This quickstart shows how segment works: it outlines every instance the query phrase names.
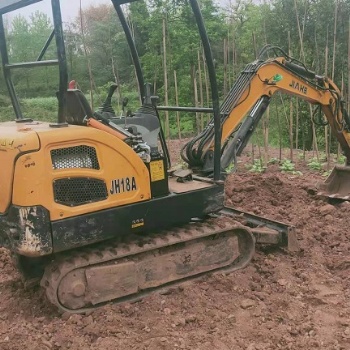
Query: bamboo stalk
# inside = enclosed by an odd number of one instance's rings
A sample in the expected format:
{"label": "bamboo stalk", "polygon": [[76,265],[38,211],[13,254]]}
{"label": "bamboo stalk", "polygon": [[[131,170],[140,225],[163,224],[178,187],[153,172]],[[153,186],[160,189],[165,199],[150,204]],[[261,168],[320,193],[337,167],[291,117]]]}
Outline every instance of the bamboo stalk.
{"label": "bamboo stalk", "polygon": [[[178,106],[179,105],[178,94],[177,75],[176,70],[174,70],[174,76],[175,94],[175,98],[176,106]],[[180,114],[177,110],[176,115],[176,116],[178,131],[178,136],[181,141],[181,129],[180,118]]]}
{"label": "bamboo stalk", "polygon": [[267,167],[268,162],[269,158],[269,128],[270,112],[270,108],[268,107],[266,111],[266,113],[263,118],[263,128],[264,146],[264,165]]}
{"label": "bamboo stalk", "polygon": [[[198,107],[198,93],[197,80],[197,76],[196,71],[194,66],[193,68],[193,80],[194,92],[195,106]],[[200,121],[200,117],[198,112],[195,113],[196,117],[196,122],[197,134],[201,131],[200,126],[201,126]]]}
{"label": "bamboo stalk", "polygon": [[[305,57],[303,41],[303,37],[305,28],[306,8],[305,6],[304,11],[304,15],[303,28],[301,29],[298,12],[297,2],[298,1],[294,0],[294,4],[296,17],[298,31],[300,43],[300,57],[305,64]],[[310,104],[309,108],[310,114],[310,118],[312,127],[313,143],[312,141],[313,147],[313,154],[317,153],[316,154],[317,160],[319,160],[319,153],[317,141],[317,137],[315,125],[313,121],[312,114],[313,114],[312,107]]]}
{"label": "bamboo stalk", "polygon": [[298,11],[297,2],[298,1],[294,0],[294,4],[296,17],[298,33],[300,42],[300,56],[303,61],[305,61],[305,57],[303,45],[303,33],[300,26],[299,16]]}
{"label": "bamboo stalk", "polygon": [[[232,78],[233,80],[232,79],[233,83],[235,79],[235,72],[236,56],[236,52],[235,37],[233,33],[232,44]],[[231,84],[230,85],[231,87]]]}
{"label": "bamboo stalk", "polygon": [[257,51],[256,36],[254,30],[252,33],[253,46],[254,54],[254,58],[257,58]]}
{"label": "bamboo stalk", "polygon": [[334,17],[334,21],[333,40],[333,48],[332,67],[332,73],[331,77],[333,81],[334,80],[335,70],[335,66],[336,50],[337,32],[337,26],[338,8],[339,0],[336,0],[335,4]]}
{"label": "bamboo stalk", "polygon": [[227,33],[227,71],[228,85],[228,89],[230,89],[231,85],[231,65],[230,58],[231,60],[230,51],[231,47],[230,32],[230,28],[229,26]]}
{"label": "bamboo stalk", "polygon": [[[199,103],[200,107],[203,107],[204,105],[203,86],[202,76],[202,72],[201,57],[199,49],[197,52],[198,70],[198,77],[200,98]],[[202,131],[204,128],[204,118],[203,113],[200,113],[201,129]]]}
{"label": "bamboo stalk", "polygon": [[[339,0],[335,0],[334,18],[333,37],[333,50],[332,65],[332,69],[331,76],[332,80],[334,80],[335,72],[335,68],[336,52],[337,32],[337,26],[338,10]],[[340,143],[338,143],[337,157],[337,161],[338,161],[341,153],[341,150]]]}
{"label": "bamboo stalk", "polygon": [[[293,100],[294,99],[290,98],[290,102],[289,119],[289,134],[290,152],[290,159],[292,163],[293,161],[293,143],[294,139],[293,130]],[[291,42],[290,31],[288,31],[288,52],[291,57]]]}
{"label": "bamboo stalk", "polygon": [[224,86],[223,88],[224,96],[226,96],[228,91],[227,87],[228,83],[227,78],[227,63],[228,53],[227,44],[227,40],[228,39],[224,38],[224,45],[223,49],[224,59]]}
{"label": "bamboo stalk", "polygon": [[[166,44],[166,22],[164,17],[163,20],[163,59],[164,79],[164,88],[165,104],[167,107],[169,103],[168,100],[168,84],[167,65]],[[165,134],[166,138],[169,138],[170,136],[169,115],[169,112],[165,110]]]}
{"label": "bamboo stalk", "polygon": [[[306,143],[305,130],[305,126],[304,128],[305,123],[303,119],[303,118],[300,119],[301,123],[302,136],[303,154],[303,158],[304,162],[306,158]],[[298,110],[299,108],[299,100],[298,102]]]}
{"label": "bamboo stalk", "polygon": [[317,160],[319,163],[319,150],[318,146],[317,137],[316,131],[315,124],[312,117],[313,113],[312,107],[313,106],[309,105],[309,109],[310,117],[312,125],[313,144],[313,155],[317,154],[316,155]]}
{"label": "bamboo stalk", "polygon": [[[206,106],[209,107],[210,101],[210,95],[209,84],[209,80],[207,71],[207,67],[205,57],[204,51],[202,48],[202,56],[204,71],[204,77],[206,96]],[[206,123],[207,122],[208,123],[210,119],[210,115],[208,114]]]}
{"label": "bamboo stalk", "polygon": [[[135,80],[134,80],[137,87],[139,99],[140,104],[142,105],[142,103],[143,103],[141,94],[140,85],[136,82],[138,82],[137,71],[136,73],[136,68],[135,65],[133,70],[134,72],[134,76]],[[135,40],[135,35],[134,26],[132,20],[130,16],[127,16],[126,19],[128,23],[131,33],[133,40]]]}
{"label": "bamboo stalk", "polygon": [[79,8],[80,18],[80,25],[84,54],[87,60],[88,71],[89,75],[90,91],[90,101],[91,109],[94,110],[93,88],[93,77],[91,63],[88,53],[88,49],[87,49],[85,33],[84,26],[83,17],[82,4],[82,0],[80,0]]}
{"label": "bamboo stalk", "polygon": [[278,109],[277,104],[275,104],[276,113],[277,117],[278,132],[279,150],[279,160],[281,163],[282,157],[282,131],[281,126],[280,115]]}
{"label": "bamboo stalk", "polygon": [[349,115],[350,113],[350,58],[349,60],[350,56],[350,15],[349,18],[348,35],[348,58],[347,63],[348,73],[348,77],[347,82],[348,80],[348,86],[347,103],[347,110]]}
{"label": "bamboo stalk", "polygon": [[289,134],[290,152],[290,159],[293,163],[293,143],[294,139],[293,126],[293,100],[294,99],[290,98],[290,102],[289,117]]}
{"label": "bamboo stalk", "polygon": [[296,109],[296,115],[295,119],[296,123],[296,130],[295,135],[296,133],[295,142],[295,148],[298,149],[299,149],[299,105],[297,97],[296,99],[296,106],[295,111]]}
{"label": "bamboo stalk", "polygon": [[[330,168],[330,141],[331,141],[329,133],[329,129],[328,125],[326,125],[324,130],[325,138],[325,150],[327,161],[327,170],[331,169]],[[324,69],[325,75],[326,77],[328,74],[328,57],[329,53],[328,34],[328,27],[327,25],[326,38],[325,57],[325,65]]]}

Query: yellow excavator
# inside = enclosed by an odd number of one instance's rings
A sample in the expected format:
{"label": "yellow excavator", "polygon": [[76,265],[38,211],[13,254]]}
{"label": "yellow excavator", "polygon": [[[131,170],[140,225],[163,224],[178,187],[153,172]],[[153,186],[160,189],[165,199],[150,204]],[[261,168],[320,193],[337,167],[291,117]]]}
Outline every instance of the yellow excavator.
{"label": "yellow excavator", "polygon": [[[115,87],[111,87],[104,105],[94,113],[82,92],[72,83],[68,85],[68,77],[59,0],[52,0],[54,29],[35,62],[9,63],[3,19],[4,14],[41,0],[3,0],[0,5],[0,49],[4,77],[14,109],[15,120],[0,124],[0,134],[0,245],[10,250],[26,284],[40,282],[50,302],[65,312],[84,312],[112,301],[117,302],[136,300],[156,290],[167,288],[210,272],[236,270],[247,265],[253,256],[256,243],[277,245],[295,249],[297,245],[293,228],[281,223],[224,206],[224,189],[225,169],[240,154],[275,92],[280,91],[297,96],[317,106],[323,111],[349,162],[349,121],[338,88],[327,78],[318,76],[277,48],[269,46],[263,49],[258,59],[245,67],[222,104],[219,103],[214,65],[209,42],[197,1],[189,0],[198,27],[206,57],[212,92],[212,108],[158,106],[156,97],[151,95],[149,84],[144,83],[141,67],[134,42],[122,9],[125,0],[111,0],[124,30],[135,66],[143,105],[129,117],[117,118],[110,103]],[[23,117],[11,75],[13,69],[58,65],[60,81],[58,94],[58,122],[50,124]],[[164,136],[159,119],[159,113],[164,110],[210,113],[213,117],[204,131],[184,146],[181,157],[188,163],[188,169],[172,170]],[[44,55],[54,38],[57,51],[57,60],[44,60]],[[262,57],[269,52],[278,53],[278,57],[267,59]]]}

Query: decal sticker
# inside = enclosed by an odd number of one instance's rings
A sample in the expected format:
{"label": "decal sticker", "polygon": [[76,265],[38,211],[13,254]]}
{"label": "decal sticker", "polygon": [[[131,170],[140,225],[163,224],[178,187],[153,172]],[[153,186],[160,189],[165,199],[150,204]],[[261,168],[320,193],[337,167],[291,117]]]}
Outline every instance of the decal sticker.
{"label": "decal sticker", "polygon": [[25,168],[27,168],[34,167],[36,164],[34,161],[33,162],[26,164],[25,163]]}
{"label": "decal sticker", "polygon": [[36,164],[34,160],[33,162],[31,156],[26,156],[24,160],[21,162],[24,164],[25,168],[34,167]]}
{"label": "decal sticker", "polygon": [[131,227],[134,228],[135,228],[139,227],[144,226],[144,219],[134,219],[136,220],[132,220],[132,224]]}
{"label": "decal sticker", "polygon": [[20,153],[21,151],[21,147],[25,146],[25,144],[23,144],[15,145],[15,140],[13,139],[2,138],[1,140],[0,138],[0,151],[7,152],[8,150],[12,150],[17,149]]}
{"label": "decal sticker", "polygon": [[306,95],[307,93],[307,87],[305,85],[299,84],[300,83],[294,81],[293,79],[292,82],[288,85],[291,87],[297,90]]}
{"label": "decal sticker", "polygon": [[272,77],[273,82],[278,82],[282,80],[283,78],[283,76],[279,74],[275,74],[277,75],[274,75],[273,79]]}
{"label": "decal sticker", "polygon": [[14,139],[0,139],[0,149],[1,151],[5,151],[13,149],[14,147],[13,148],[14,143]]}
{"label": "decal sticker", "polygon": [[157,161],[152,161],[150,164],[150,170],[151,180],[152,182],[159,181],[165,179],[164,166],[162,159]]}
{"label": "decal sticker", "polygon": [[135,177],[124,177],[126,178],[115,179],[111,181],[111,186],[110,191],[109,189],[111,195],[126,192],[135,191],[137,188]]}

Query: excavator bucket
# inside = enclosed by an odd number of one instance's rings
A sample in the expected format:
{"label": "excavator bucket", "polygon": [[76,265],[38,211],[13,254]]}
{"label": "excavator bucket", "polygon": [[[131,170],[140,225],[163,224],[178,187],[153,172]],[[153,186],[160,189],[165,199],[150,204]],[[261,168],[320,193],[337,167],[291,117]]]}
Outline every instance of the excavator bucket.
{"label": "excavator bucket", "polygon": [[331,173],[323,184],[320,184],[318,194],[325,197],[346,200],[350,201],[350,166],[335,166]]}

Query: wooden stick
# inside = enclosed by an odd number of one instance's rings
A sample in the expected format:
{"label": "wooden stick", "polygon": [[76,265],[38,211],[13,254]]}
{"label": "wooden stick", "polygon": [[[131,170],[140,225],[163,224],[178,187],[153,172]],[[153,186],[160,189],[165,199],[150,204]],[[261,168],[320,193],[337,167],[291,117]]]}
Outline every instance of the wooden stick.
{"label": "wooden stick", "polygon": [[[175,98],[176,106],[180,105],[179,104],[178,97],[178,91],[177,78],[177,74],[175,69],[174,71],[174,76],[175,94]],[[176,116],[178,131],[178,136],[181,141],[181,132],[180,115],[178,111],[176,112]]]}
{"label": "wooden stick", "polygon": [[[164,88],[165,104],[167,107],[169,103],[168,100],[168,86],[167,65],[166,44],[166,21],[164,17],[163,20],[163,60],[164,80]],[[165,111],[165,134],[166,138],[169,138],[170,136],[169,115],[168,111]]]}

